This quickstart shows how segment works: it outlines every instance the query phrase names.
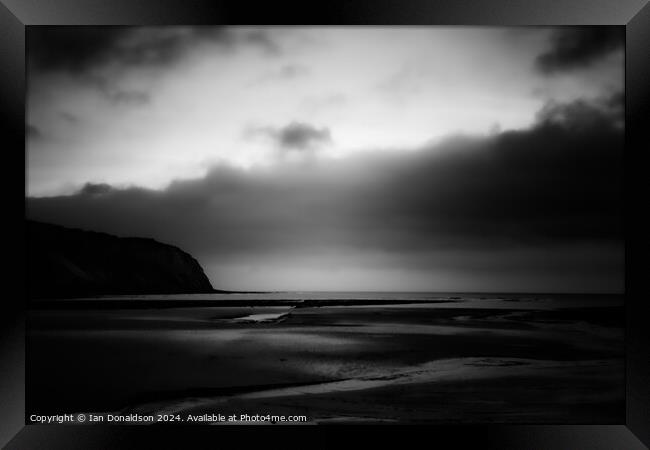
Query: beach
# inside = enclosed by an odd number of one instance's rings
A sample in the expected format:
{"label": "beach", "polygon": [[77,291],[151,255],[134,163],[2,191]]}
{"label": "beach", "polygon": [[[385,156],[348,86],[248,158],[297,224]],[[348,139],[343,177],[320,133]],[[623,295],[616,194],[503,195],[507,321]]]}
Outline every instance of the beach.
{"label": "beach", "polygon": [[139,299],[139,308],[41,307],[30,310],[27,359],[28,411],[40,414],[71,413],[176,414],[182,417],[206,414],[241,415],[246,414],[305,415],[308,423],[622,423],[624,419],[624,376],[623,309],[621,298],[594,299],[589,297],[448,295],[444,296],[393,295],[394,302],[385,297],[333,295],[287,295],[283,302],[281,294],[248,294],[221,306],[163,307],[155,305],[171,298]]}

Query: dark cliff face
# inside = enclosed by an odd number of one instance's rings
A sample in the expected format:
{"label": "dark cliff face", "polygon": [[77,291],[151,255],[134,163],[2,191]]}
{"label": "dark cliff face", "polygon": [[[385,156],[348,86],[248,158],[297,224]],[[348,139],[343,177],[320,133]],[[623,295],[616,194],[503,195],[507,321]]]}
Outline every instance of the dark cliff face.
{"label": "dark cliff face", "polygon": [[27,220],[27,241],[28,249],[27,272],[27,293],[32,298],[52,298],[85,296],[89,295],[142,294],[207,293],[215,291],[198,262],[189,254],[176,247],[145,238],[122,238],[108,234],[67,228]]}

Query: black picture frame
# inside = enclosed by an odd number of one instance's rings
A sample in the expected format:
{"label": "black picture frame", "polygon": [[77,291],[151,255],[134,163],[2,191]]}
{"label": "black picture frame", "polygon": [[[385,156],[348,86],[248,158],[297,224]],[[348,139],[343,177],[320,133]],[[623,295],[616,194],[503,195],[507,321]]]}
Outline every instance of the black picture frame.
{"label": "black picture frame", "polygon": [[[0,0],[0,108],[4,133],[5,174],[2,178],[5,210],[6,239],[14,244],[5,259],[10,263],[6,273],[6,292],[2,302],[0,344],[0,444],[10,449],[191,448],[215,448],[229,438],[270,440],[279,439],[278,432],[286,432],[287,427],[256,427],[253,435],[240,427],[217,427],[25,425],[25,304],[24,235],[25,181],[19,167],[24,164],[25,90],[25,28],[36,25],[182,25],[216,24],[349,25],[473,25],[498,26],[531,25],[621,25],[626,29],[626,118],[625,193],[645,193],[640,160],[646,152],[650,127],[648,101],[650,90],[650,7],[647,0],[493,0],[482,2],[467,0],[349,0],[325,1],[321,3],[277,1],[269,2],[188,0]],[[632,224],[646,225],[644,201],[638,202],[625,195],[626,251],[626,423],[607,426],[585,425],[468,425],[427,427],[426,433],[432,443],[448,442],[457,447],[556,449],[641,449],[650,446],[650,360],[645,290],[642,284],[648,267],[644,257],[648,239],[632,237]],[[314,431],[304,432],[305,427],[289,427],[292,435],[315,435],[290,441],[285,434],[282,445],[337,446],[341,436],[339,427],[319,427]],[[410,445],[405,435],[394,427],[375,427],[361,432],[361,438],[379,437],[387,444]]]}

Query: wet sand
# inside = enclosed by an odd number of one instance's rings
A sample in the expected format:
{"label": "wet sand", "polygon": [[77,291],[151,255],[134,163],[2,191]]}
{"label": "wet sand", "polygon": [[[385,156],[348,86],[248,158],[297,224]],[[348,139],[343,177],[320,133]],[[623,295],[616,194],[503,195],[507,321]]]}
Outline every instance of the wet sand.
{"label": "wet sand", "polygon": [[193,414],[305,414],[311,423],[488,423],[623,423],[624,417],[623,309],[619,306],[555,308],[540,302],[486,301],[482,309],[462,302],[442,303],[304,306],[241,306],[112,310],[32,310],[28,338],[28,410],[39,414],[79,412],[121,412]]}

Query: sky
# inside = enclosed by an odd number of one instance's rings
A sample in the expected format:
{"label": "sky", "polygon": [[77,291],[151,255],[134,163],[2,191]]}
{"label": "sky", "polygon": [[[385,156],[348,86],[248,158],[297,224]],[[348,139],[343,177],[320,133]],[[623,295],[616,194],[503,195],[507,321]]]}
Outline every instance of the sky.
{"label": "sky", "polygon": [[151,237],[183,248],[198,259],[215,288],[245,290],[373,290],[539,292],[623,292],[624,248],[622,229],[623,79],[624,34],[621,27],[413,27],[29,27],[26,138],[26,192],[29,218],[125,236]]}

